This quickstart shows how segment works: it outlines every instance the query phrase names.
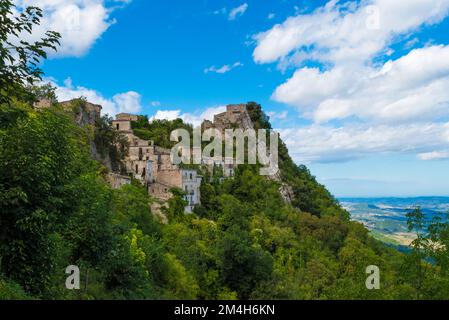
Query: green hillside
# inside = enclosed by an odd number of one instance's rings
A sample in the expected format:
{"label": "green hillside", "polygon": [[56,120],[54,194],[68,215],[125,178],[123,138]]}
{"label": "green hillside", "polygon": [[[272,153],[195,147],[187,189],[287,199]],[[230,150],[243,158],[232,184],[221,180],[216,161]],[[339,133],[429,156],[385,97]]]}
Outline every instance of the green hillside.
{"label": "green hillside", "polygon": [[[122,171],[121,161],[127,152],[124,140],[110,125],[110,119],[102,118],[93,123],[77,122],[77,118],[87,105],[82,98],[69,107],[58,104],[51,86],[37,87],[42,73],[38,65],[38,60],[47,56],[46,50],[55,49],[60,38],[57,33],[47,33],[45,38],[35,43],[8,43],[7,38],[22,31],[31,33],[32,26],[39,22],[39,9],[33,7],[16,20],[10,18],[12,5],[11,1],[2,1],[0,7],[1,26],[0,69],[0,299],[449,299],[449,224],[435,219],[425,233],[418,233],[409,254],[402,254],[371,237],[363,225],[349,220],[348,214],[325,188],[317,182],[306,167],[296,165],[289,156],[285,144],[280,143],[280,182],[259,175],[257,166],[243,165],[238,167],[233,178],[222,181],[218,173],[205,175],[201,189],[202,203],[191,216],[184,213],[185,202],[179,190],[175,190],[164,211],[169,223],[161,224],[151,213],[152,200],[143,186],[136,181],[117,190],[112,189],[106,181],[107,169],[104,161],[107,157],[113,170]],[[157,137],[162,145],[170,146],[167,134],[170,128],[185,124],[177,120],[140,126],[141,134],[150,138]],[[256,128],[270,128],[269,120],[259,105],[250,102],[247,106]],[[81,273],[80,290],[66,290],[66,267],[77,265]],[[366,268],[371,265],[379,266],[381,289],[372,291],[366,288]],[[418,208],[407,216],[410,230],[422,230],[424,218]],[[295,195],[292,203],[285,202],[278,191],[282,183],[290,185]],[[46,98],[53,106],[41,109],[34,108],[35,102]],[[11,56],[6,44],[22,54]]]}
{"label": "green hillside", "polygon": [[[144,188],[136,183],[115,191],[104,181],[105,167],[91,158],[90,145],[95,139],[107,144],[108,134],[98,130],[99,124],[80,127],[75,123],[72,111],[56,106],[37,112],[27,103],[13,98],[11,102],[2,104],[0,111],[0,233],[1,277],[0,296],[6,298],[26,297],[60,299],[82,298],[87,299],[167,299],[378,299],[444,298],[449,297],[446,272],[437,265],[429,266],[413,255],[403,255],[372,238],[361,224],[349,221],[347,214],[323,186],[318,184],[305,167],[294,165],[285,149],[281,153],[282,180],[292,185],[296,196],[292,204],[285,203],[279,193],[279,183],[258,174],[257,167],[246,165],[238,167],[235,177],[221,183],[212,176],[207,177],[201,187],[203,203],[192,216],[183,214],[184,202],[180,194],[171,199],[166,213],[170,222],[164,226],[153,218],[150,209],[151,201]],[[80,291],[65,290],[65,268],[69,265],[80,266],[83,287]],[[378,265],[382,273],[381,290],[367,290],[365,286],[365,268],[370,265]],[[99,139],[98,134],[105,134],[104,139]]]}

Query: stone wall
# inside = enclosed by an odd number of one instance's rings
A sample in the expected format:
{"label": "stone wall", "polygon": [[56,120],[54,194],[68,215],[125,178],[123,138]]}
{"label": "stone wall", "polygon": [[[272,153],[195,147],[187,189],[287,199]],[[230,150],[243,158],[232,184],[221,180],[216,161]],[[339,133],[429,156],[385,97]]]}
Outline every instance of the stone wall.
{"label": "stone wall", "polygon": [[127,120],[114,120],[112,123],[113,126],[116,130],[121,131],[131,131],[131,121]]}
{"label": "stone wall", "polygon": [[129,153],[125,160],[126,169],[136,179],[146,186],[150,195],[158,199],[165,201],[173,197],[169,189],[174,188],[184,189],[187,184],[190,191],[192,188],[196,196],[189,198],[189,206],[185,208],[187,212],[191,212],[196,204],[200,203],[199,190],[201,179],[198,185],[198,179],[197,172],[193,170],[195,177],[194,181],[185,182],[183,178],[191,176],[183,176],[183,171],[178,166],[173,164],[171,160],[171,150],[157,146],[151,141],[141,139],[134,135],[131,128],[131,123],[132,119],[138,119],[126,114],[120,114],[113,122],[113,126],[125,135],[129,142]]}
{"label": "stone wall", "polygon": [[214,116],[214,121],[211,125],[210,121],[207,123],[205,123],[205,126],[210,127],[214,127],[220,130],[231,129],[234,127],[245,129],[252,129],[253,125],[249,115],[246,108],[246,104],[232,104],[227,106],[225,112],[218,114]]}
{"label": "stone wall", "polygon": [[108,176],[107,174],[106,179],[111,186],[112,188],[117,189],[121,188],[122,186],[131,184],[131,179],[129,176],[125,176],[113,173],[108,173]]}
{"label": "stone wall", "polygon": [[183,169],[181,170],[182,180],[182,189],[186,194],[184,198],[189,203],[186,207],[186,212],[191,213],[193,210],[195,205],[200,204],[200,200],[201,196],[200,194],[200,190],[202,179],[201,175],[198,175],[196,170]]}

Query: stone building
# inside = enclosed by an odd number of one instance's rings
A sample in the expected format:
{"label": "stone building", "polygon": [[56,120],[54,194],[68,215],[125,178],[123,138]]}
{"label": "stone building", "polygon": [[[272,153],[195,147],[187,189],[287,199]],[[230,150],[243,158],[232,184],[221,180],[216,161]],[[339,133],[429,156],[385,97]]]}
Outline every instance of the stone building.
{"label": "stone building", "polygon": [[181,170],[182,180],[182,190],[186,193],[185,200],[189,203],[186,207],[186,212],[192,212],[196,204],[200,203],[200,189],[202,178],[200,175],[198,175],[196,170],[184,169]]}
{"label": "stone building", "polygon": [[116,119],[114,120],[113,120],[112,124],[115,129],[119,131],[132,133],[132,129],[131,124],[132,121],[137,121],[137,116],[123,113],[121,113],[116,115]]}
{"label": "stone building", "polygon": [[[226,106],[226,111],[222,113],[215,115],[213,121],[208,120],[204,120],[202,124],[202,131],[212,128],[220,130],[224,138],[224,130],[227,129],[239,128],[245,130],[254,128],[252,121],[246,109],[246,104],[231,104]],[[214,167],[215,166],[222,166],[224,177],[230,177],[234,176],[235,164],[233,159],[213,159],[211,158],[207,159],[203,157],[202,164]]]}
{"label": "stone building", "polygon": [[112,188],[117,189],[121,188],[122,186],[131,184],[131,178],[128,176],[124,176],[119,174],[113,173],[108,173],[108,174],[106,177],[106,178],[108,182],[111,186]]}
{"label": "stone building", "polygon": [[222,113],[218,114],[214,116],[214,121],[205,120],[202,126],[203,130],[211,128],[216,128],[222,131],[226,129],[230,129],[234,127],[237,127],[245,130],[253,128],[253,124],[249,115],[246,108],[246,104],[231,104],[226,106],[226,111]]}
{"label": "stone building", "polygon": [[161,200],[166,201],[172,197],[170,189],[175,187],[188,191],[185,197],[189,204],[186,208],[186,212],[192,212],[194,206],[200,204],[200,193],[201,177],[197,174],[196,170],[184,170],[173,164],[171,160],[171,150],[162,148],[154,145],[153,141],[149,141],[141,139],[133,134],[131,122],[137,120],[137,116],[122,113],[117,115],[115,120],[112,122],[112,126],[126,136],[129,142],[129,153],[125,160],[126,171],[147,187],[150,195]]}

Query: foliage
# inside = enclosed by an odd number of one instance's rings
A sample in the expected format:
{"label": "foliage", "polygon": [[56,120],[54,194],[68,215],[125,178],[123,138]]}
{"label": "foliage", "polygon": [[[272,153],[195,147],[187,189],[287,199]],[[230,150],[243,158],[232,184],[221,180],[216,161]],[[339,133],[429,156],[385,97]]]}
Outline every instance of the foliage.
{"label": "foliage", "polygon": [[[37,112],[22,102],[12,107],[0,109],[1,128],[0,133],[0,232],[1,280],[0,293],[4,298],[99,299],[411,299],[447,298],[449,294],[448,257],[447,248],[449,228],[443,216],[427,224],[419,208],[408,215],[411,230],[418,230],[420,242],[414,242],[411,254],[403,254],[373,239],[362,225],[347,220],[341,208],[317,185],[308,176],[286,177],[288,181],[306,181],[314,195],[303,201],[316,211],[311,213],[283,201],[278,191],[280,183],[260,176],[257,169],[249,165],[238,166],[233,179],[223,179],[218,172],[207,172],[201,187],[202,203],[191,216],[184,214],[185,201],[181,189],[171,189],[173,195],[164,211],[170,223],[162,225],[152,217],[150,199],[144,186],[133,184],[114,190],[103,180],[102,166],[90,157],[89,132],[76,125],[73,117],[56,105]],[[65,280],[65,266],[77,264],[81,270],[82,288],[78,291],[69,291],[61,287]],[[365,270],[368,265],[378,265],[381,271],[381,290],[367,290],[365,286],[366,275]],[[108,131],[99,130],[98,134],[108,142]]]}
{"label": "foliage", "polygon": [[147,116],[139,116],[137,121],[132,123],[133,133],[140,138],[146,140],[150,140],[154,142],[154,144],[163,148],[171,149],[176,143],[170,140],[171,132],[177,129],[185,129],[192,133],[193,128],[190,124],[185,124],[182,119],[176,119],[172,121],[164,120],[153,120],[149,122]]}
{"label": "foliage", "polygon": [[12,12],[16,9],[12,1],[8,0],[2,0],[0,3],[0,104],[11,100],[11,98],[25,92],[22,87],[27,84],[32,84],[37,80],[41,80],[42,71],[39,67],[40,60],[47,57],[47,50],[51,49],[56,50],[60,37],[59,33],[52,31],[47,31],[42,39],[34,42],[30,42],[26,40],[26,35],[32,33],[34,28],[38,26],[42,17],[42,10],[36,7],[26,7],[18,16],[13,16]]}
{"label": "foliage", "polygon": [[[93,139],[99,151],[119,161],[125,153],[119,136],[111,129],[109,118],[102,118],[89,130],[76,123],[77,107],[83,108],[84,100],[75,101],[74,110],[63,110],[57,103],[44,110],[34,110],[28,97],[51,96],[52,89],[25,87],[21,75],[39,76],[36,68],[21,65],[22,71],[14,71],[5,65],[5,37],[19,28],[31,31],[26,21],[38,23],[39,9],[29,9],[15,22],[7,16],[12,4],[2,0],[0,8],[0,28],[2,61],[0,79],[2,100],[9,103],[0,103],[0,299],[449,299],[449,223],[447,217],[437,217],[428,223],[419,207],[408,214],[408,225],[417,235],[409,254],[403,254],[373,239],[363,225],[350,221],[348,214],[324,187],[318,183],[306,167],[296,165],[290,157],[286,146],[280,140],[280,182],[259,176],[256,166],[244,165],[238,167],[233,178],[224,179],[218,171],[206,172],[201,186],[202,203],[191,216],[184,213],[185,202],[182,189],[170,189],[173,196],[162,208],[169,222],[161,225],[152,215],[150,198],[145,187],[134,183],[114,191],[104,180],[104,166],[92,158],[91,149]],[[136,134],[166,148],[171,148],[170,132],[181,127],[193,130],[181,120],[149,122],[145,116],[133,124]],[[80,268],[82,289],[73,291],[64,289],[65,267],[76,264]],[[247,108],[256,128],[271,128],[268,118],[257,103],[248,103]],[[366,269],[370,265],[377,265],[381,271],[381,290],[368,290],[365,285]],[[295,194],[294,203],[286,203],[279,194],[280,183],[290,184]],[[27,49],[41,55],[45,42]]]}
{"label": "foliage", "polygon": [[110,161],[112,171],[117,172],[125,173],[125,167],[123,161],[128,152],[129,146],[128,139],[112,127],[112,118],[103,115],[102,117],[95,119],[94,134],[94,142],[97,150],[103,159],[108,157]]}

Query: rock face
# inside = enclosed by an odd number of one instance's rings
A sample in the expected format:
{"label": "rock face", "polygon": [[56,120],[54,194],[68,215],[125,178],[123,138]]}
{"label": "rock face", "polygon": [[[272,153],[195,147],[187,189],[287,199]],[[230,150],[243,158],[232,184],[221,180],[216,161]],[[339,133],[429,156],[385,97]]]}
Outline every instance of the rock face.
{"label": "rock face", "polygon": [[[215,128],[223,132],[226,129],[238,128],[243,130],[254,129],[254,125],[247,110],[246,104],[232,104],[227,106],[225,112],[218,114],[214,116],[214,121],[205,120],[202,124],[202,130],[206,130],[211,128]],[[291,203],[295,196],[292,188],[290,185],[283,183],[279,171],[275,174],[267,176],[268,179],[281,183],[279,191],[284,201]],[[225,160],[217,163],[223,167],[225,177],[229,177],[232,176],[236,165],[232,163],[227,165]],[[206,159],[207,161],[203,164],[216,164],[212,159]]]}
{"label": "rock face", "polygon": [[[67,110],[73,111],[75,118],[76,123],[81,126],[88,125],[94,125],[96,120],[101,117],[101,113],[102,107],[98,105],[79,99],[74,99],[66,101],[60,102],[59,103],[60,106]],[[48,99],[42,99],[34,104],[34,108],[37,110],[40,110],[51,107],[54,103]]]}
{"label": "rock face", "polygon": [[[75,121],[78,125],[82,127],[87,126],[95,126],[95,121],[101,117],[101,113],[102,107],[98,105],[79,99],[73,99],[67,101],[59,102],[59,105],[63,107],[67,111],[73,112]],[[110,170],[112,170],[112,165],[111,160],[109,154],[104,155],[104,156],[99,153],[95,144],[93,140],[90,143],[90,150],[92,157],[96,160],[100,162]],[[34,104],[34,108],[37,110],[42,110],[50,107],[55,103],[48,99],[42,99]]]}
{"label": "rock face", "polygon": [[292,203],[293,199],[294,199],[295,195],[291,186],[287,184],[283,183],[280,187],[279,190],[280,194],[284,200],[284,201],[288,203]]}
{"label": "rock face", "polygon": [[87,125],[95,125],[96,120],[101,117],[101,113],[102,107],[99,105],[93,104],[86,101],[82,101],[75,99],[73,100],[65,101],[59,103],[65,108],[71,108],[75,116],[75,120],[77,124],[82,126]]}

